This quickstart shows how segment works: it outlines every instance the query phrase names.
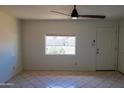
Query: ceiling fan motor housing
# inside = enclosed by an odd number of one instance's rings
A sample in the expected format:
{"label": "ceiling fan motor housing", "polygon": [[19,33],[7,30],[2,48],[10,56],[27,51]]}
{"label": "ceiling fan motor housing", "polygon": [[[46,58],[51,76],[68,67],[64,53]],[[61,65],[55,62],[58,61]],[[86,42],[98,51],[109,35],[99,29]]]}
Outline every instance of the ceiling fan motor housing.
{"label": "ceiling fan motor housing", "polygon": [[76,9],[77,8],[74,8],[71,14],[71,17],[79,17],[79,15]]}

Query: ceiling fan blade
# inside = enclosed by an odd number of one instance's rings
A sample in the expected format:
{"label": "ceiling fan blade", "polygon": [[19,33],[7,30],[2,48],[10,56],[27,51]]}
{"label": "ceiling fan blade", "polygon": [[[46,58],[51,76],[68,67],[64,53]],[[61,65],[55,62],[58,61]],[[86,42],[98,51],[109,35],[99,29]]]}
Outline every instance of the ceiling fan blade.
{"label": "ceiling fan blade", "polygon": [[107,17],[103,15],[102,15],[79,15],[79,17],[83,17],[92,18],[96,18],[103,19]]}
{"label": "ceiling fan blade", "polygon": [[49,11],[51,12],[64,15],[69,16],[71,15],[63,13],[62,12],[54,11],[53,11]]}

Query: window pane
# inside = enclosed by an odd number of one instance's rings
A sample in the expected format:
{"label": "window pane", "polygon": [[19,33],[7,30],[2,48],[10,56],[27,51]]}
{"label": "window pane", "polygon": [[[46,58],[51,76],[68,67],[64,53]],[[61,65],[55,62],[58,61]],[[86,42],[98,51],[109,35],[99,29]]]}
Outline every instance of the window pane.
{"label": "window pane", "polygon": [[56,54],[65,55],[63,54],[67,55],[66,54],[74,55],[75,53],[75,36],[46,36],[46,50],[45,48],[46,54],[54,54],[52,55]]}

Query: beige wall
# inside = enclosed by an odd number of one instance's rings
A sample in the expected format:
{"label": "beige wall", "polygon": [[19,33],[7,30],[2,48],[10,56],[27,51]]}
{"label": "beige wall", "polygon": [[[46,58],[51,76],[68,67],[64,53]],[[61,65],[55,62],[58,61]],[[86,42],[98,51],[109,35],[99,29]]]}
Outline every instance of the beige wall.
{"label": "beige wall", "polygon": [[123,72],[124,74],[124,21],[121,21],[119,25],[119,54],[118,61],[119,59],[118,63],[118,67],[119,71]]}
{"label": "beige wall", "polygon": [[6,14],[2,12],[0,12],[0,83],[3,82],[7,81],[9,79],[14,75],[19,72],[22,68],[21,66],[20,49],[20,24],[18,20],[12,16]]}
{"label": "beige wall", "polygon": [[[81,21],[75,20],[77,21],[69,20],[50,20],[43,21],[35,20],[26,20],[22,22],[22,43],[23,49],[22,47],[23,53],[23,55],[24,69],[39,70],[75,70],[88,71],[92,71],[96,70],[96,46],[92,46],[93,39],[94,40],[96,40],[96,31],[99,29],[105,28],[109,28],[116,29],[116,22],[112,21]],[[45,55],[45,36],[46,34],[69,35],[75,35],[76,37],[76,56],[70,55],[64,56],[49,55]]]}

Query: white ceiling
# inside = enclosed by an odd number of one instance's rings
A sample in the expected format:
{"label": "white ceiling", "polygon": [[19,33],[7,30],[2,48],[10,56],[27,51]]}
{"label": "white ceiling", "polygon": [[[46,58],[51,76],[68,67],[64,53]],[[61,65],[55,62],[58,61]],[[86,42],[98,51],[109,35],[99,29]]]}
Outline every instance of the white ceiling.
{"label": "white ceiling", "polygon": [[[73,5],[38,5],[40,6],[36,5],[15,5],[17,6],[11,5],[7,5],[9,6],[0,6],[0,9],[3,11],[15,16],[20,19],[70,19],[70,17],[63,15],[50,12],[51,11],[57,11],[65,13],[70,14],[73,8]],[[124,17],[124,5],[122,6],[117,5],[117,6],[115,5],[111,6],[113,5],[108,6],[110,5],[77,5],[77,9],[80,15],[81,14],[95,14],[93,15],[97,14],[104,15],[108,18],[105,19],[123,19]]]}

